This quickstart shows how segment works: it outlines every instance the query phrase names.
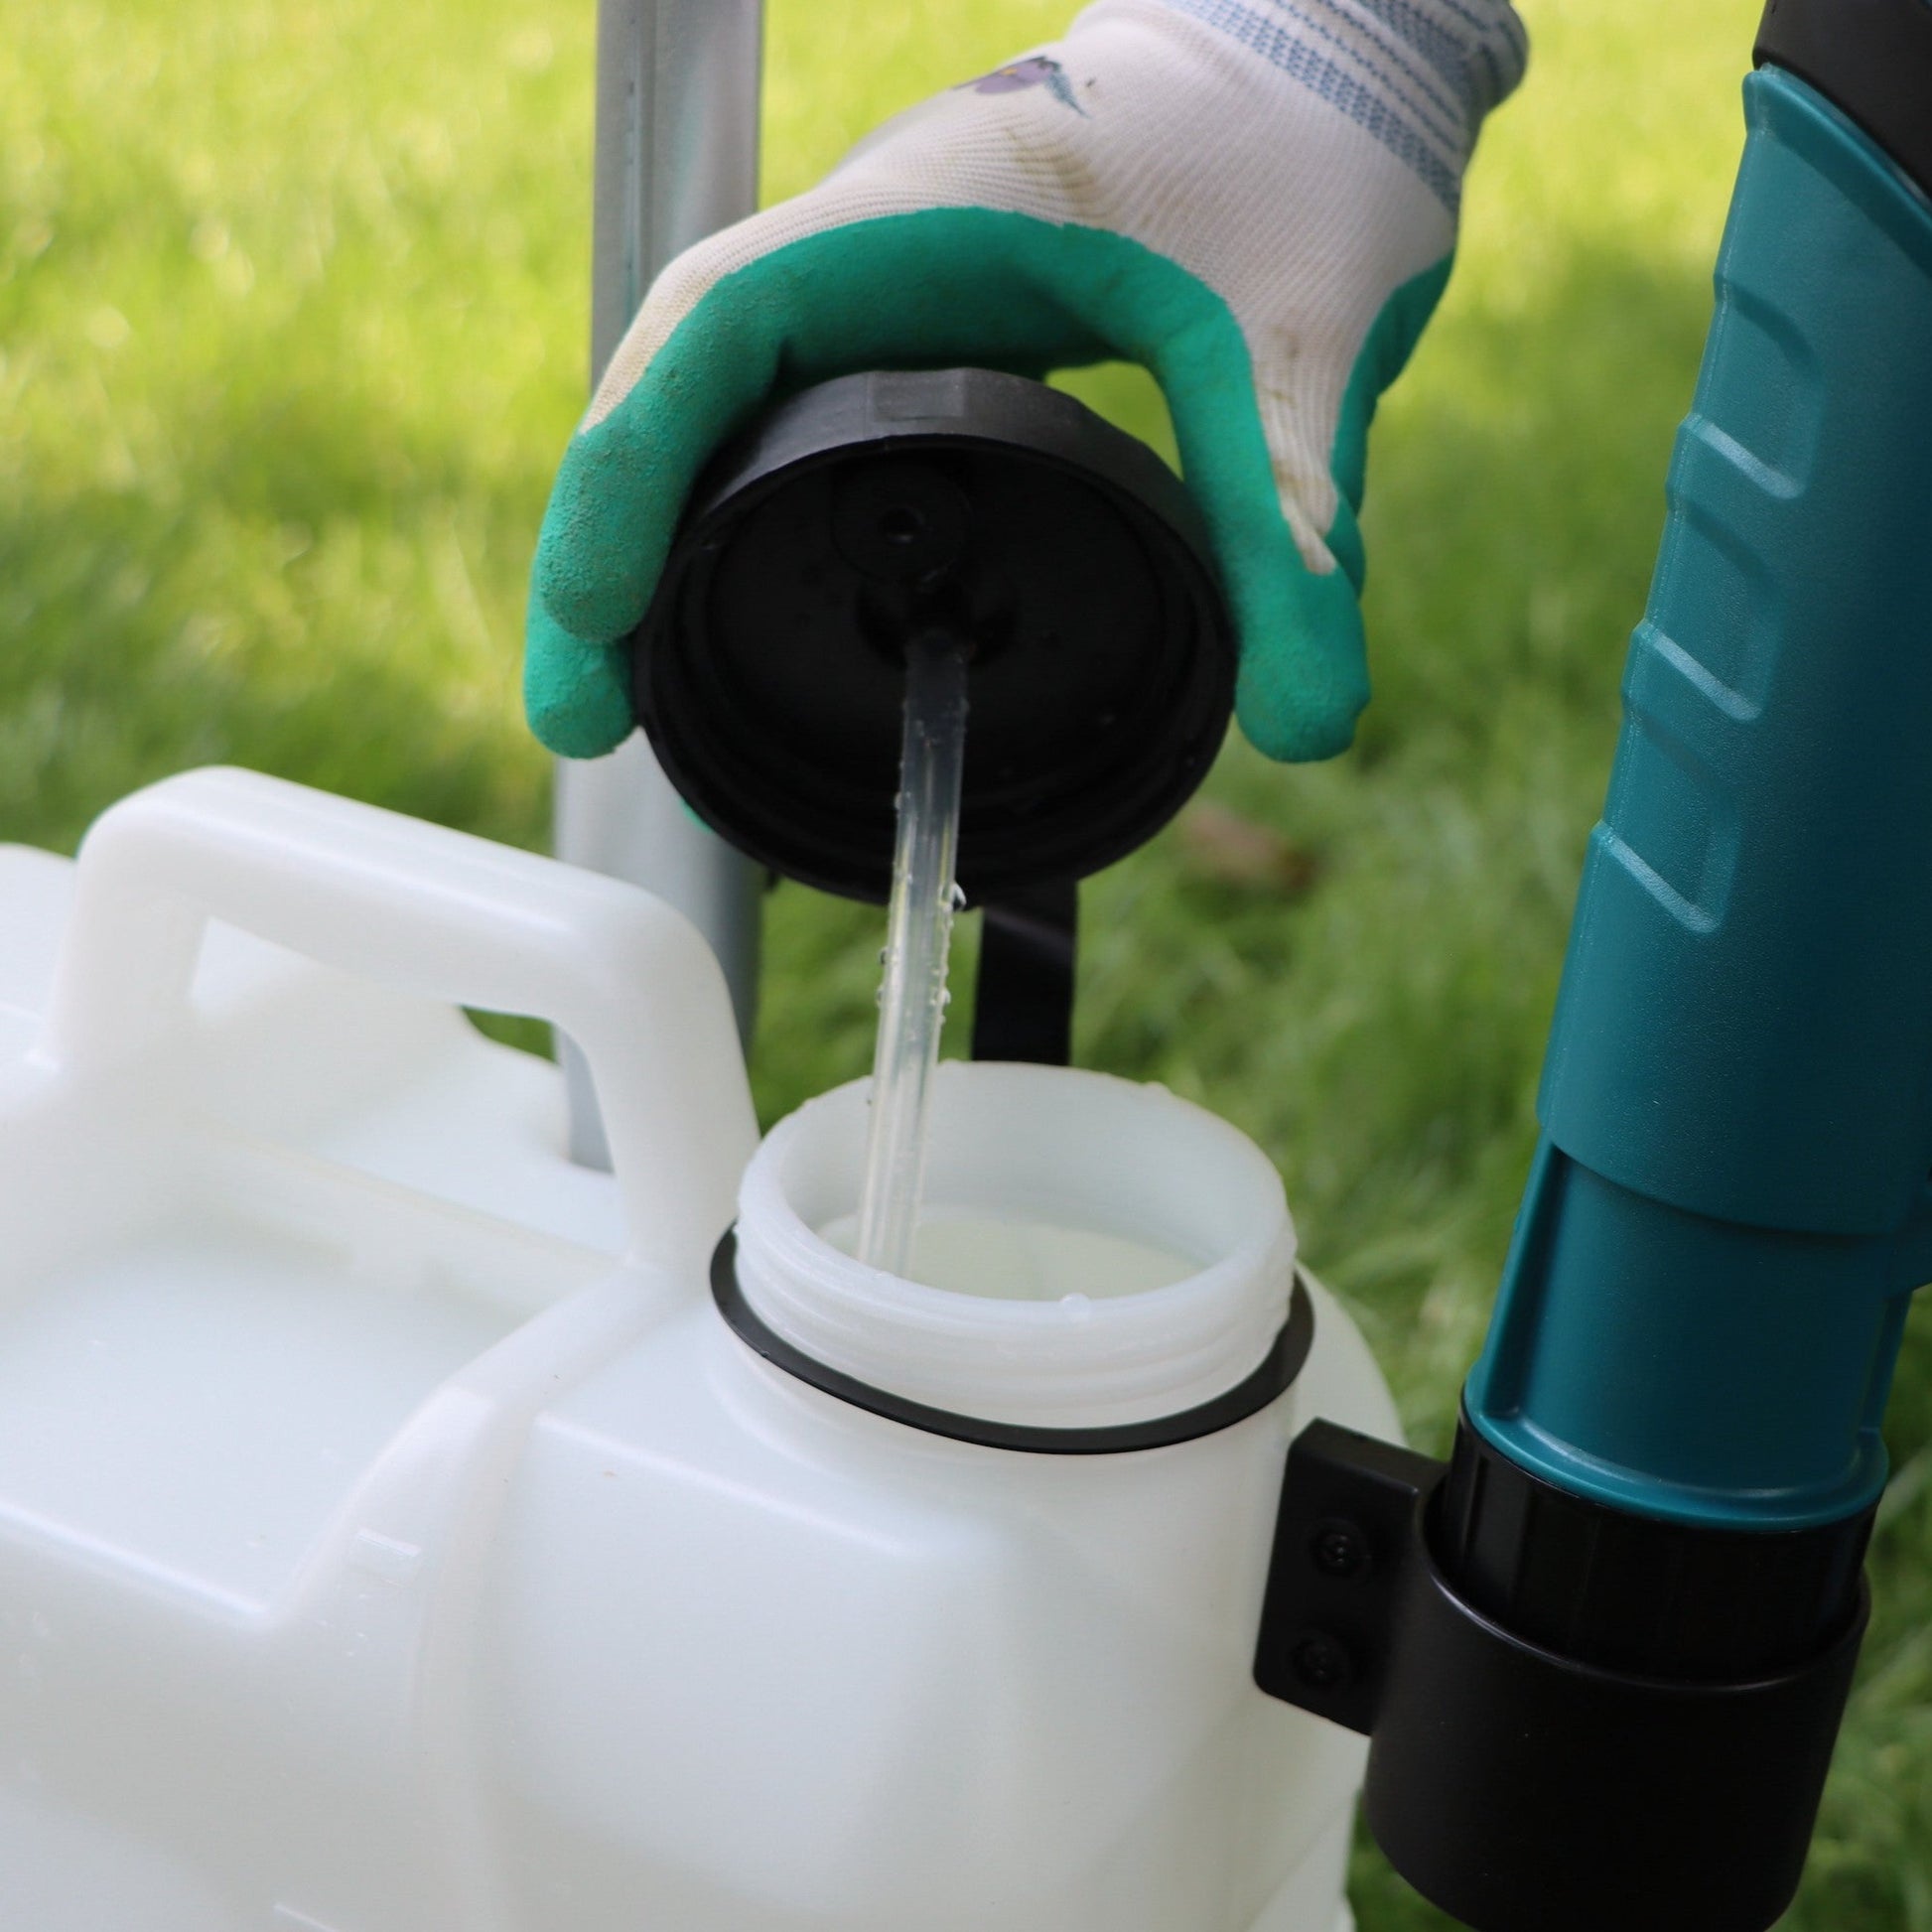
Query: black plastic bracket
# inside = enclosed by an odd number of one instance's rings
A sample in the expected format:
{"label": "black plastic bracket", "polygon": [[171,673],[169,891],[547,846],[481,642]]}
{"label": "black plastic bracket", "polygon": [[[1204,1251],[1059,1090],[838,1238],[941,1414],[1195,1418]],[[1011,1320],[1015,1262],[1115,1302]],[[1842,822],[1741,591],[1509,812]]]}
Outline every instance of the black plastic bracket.
{"label": "black plastic bracket", "polygon": [[1366,1735],[1374,1728],[1390,1662],[1403,1571],[1410,1559],[1420,1499],[1442,1479],[1446,1465],[1427,1456],[1321,1420],[1299,1435],[1288,1455],[1254,1671],[1256,1684],[1270,1695]]}
{"label": "black plastic bracket", "polygon": [[1787,1907],[1798,1881],[1869,1606],[1859,1573],[1870,1512],[1812,1532],[1748,1533],[1633,1517],[1552,1488],[1479,1443],[1465,1416],[1449,1465],[1321,1421],[1294,1441],[1285,1472],[1254,1675],[1263,1692],[1370,1737],[1362,1817],[1392,1865],[1432,1902],[1476,1932],[1765,1932]]}
{"label": "black plastic bracket", "polygon": [[972,1042],[974,1059],[1064,1065],[1070,1061],[1077,942],[1078,885],[1068,878],[1015,890],[985,905]]}

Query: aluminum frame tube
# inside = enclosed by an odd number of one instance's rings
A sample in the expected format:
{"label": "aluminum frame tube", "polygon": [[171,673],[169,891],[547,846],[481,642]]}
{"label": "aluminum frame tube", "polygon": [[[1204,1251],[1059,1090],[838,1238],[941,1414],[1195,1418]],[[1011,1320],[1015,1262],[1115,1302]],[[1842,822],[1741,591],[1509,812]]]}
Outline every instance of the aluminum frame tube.
{"label": "aluminum frame tube", "polygon": [[[686,247],[754,210],[757,203],[762,32],[762,0],[599,0],[591,362],[594,389],[659,269]],[[761,876],[756,866],[696,821],[664,776],[640,733],[614,755],[597,760],[557,761],[554,848],[559,858],[644,886],[686,913],[701,929],[726,971],[742,1036],[749,1039],[757,1003]],[[573,1159],[608,1168],[609,1158],[588,1073],[573,1049],[561,1042],[571,1099]]]}

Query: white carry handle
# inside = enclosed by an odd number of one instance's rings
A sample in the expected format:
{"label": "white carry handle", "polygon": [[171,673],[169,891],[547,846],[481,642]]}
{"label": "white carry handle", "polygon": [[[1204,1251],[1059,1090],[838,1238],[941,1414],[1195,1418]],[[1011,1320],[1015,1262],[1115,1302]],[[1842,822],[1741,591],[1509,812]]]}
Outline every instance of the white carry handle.
{"label": "white carry handle", "polygon": [[205,928],[213,917],[331,966],[447,1003],[535,1017],[557,1026],[581,1047],[597,1084],[634,1257],[677,1268],[701,1266],[732,1217],[736,1185],[757,1141],[755,1120],[726,981],[698,930],[662,900],[626,884],[488,841],[249,771],[209,767],[165,780],[116,803],[86,834],[41,1051],[64,1071],[83,1075],[115,1065],[182,1032]]}

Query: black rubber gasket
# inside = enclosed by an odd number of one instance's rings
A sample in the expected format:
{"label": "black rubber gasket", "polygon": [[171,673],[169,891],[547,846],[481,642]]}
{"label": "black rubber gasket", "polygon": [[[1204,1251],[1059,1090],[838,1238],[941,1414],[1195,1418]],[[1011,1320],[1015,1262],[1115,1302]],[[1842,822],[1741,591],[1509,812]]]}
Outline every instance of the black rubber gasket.
{"label": "black rubber gasket", "polygon": [[1059,1429],[1003,1423],[935,1409],[874,1387],[818,1361],[774,1333],[752,1309],[736,1277],[736,1233],[728,1230],[713,1255],[711,1277],[714,1299],[727,1325],[759,1356],[812,1387],[870,1413],[926,1433],[989,1448],[1033,1453],[1063,1454],[1121,1453],[1170,1447],[1216,1433],[1260,1412],[1292,1386],[1306,1362],[1314,1338],[1312,1303],[1298,1270],[1288,1318],[1262,1363],[1244,1381],[1204,1405],[1147,1422],[1086,1429]]}

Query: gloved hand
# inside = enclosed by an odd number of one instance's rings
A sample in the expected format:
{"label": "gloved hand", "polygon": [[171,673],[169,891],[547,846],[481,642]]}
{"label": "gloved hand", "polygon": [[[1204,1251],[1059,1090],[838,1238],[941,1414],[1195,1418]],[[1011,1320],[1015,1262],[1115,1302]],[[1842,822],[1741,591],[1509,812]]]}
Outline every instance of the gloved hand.
{"label": "gloved hand", "polygon": [[1521,77],[1526,42],[1508,0],[1099,0],[1059,41],[898,116],[860,144],[819,187],[701,242],[665,268],[614,358],[556,479],[535,561],[524,685],[532,729],[556,753],[589,758],[615,749],[632,727],[624,638],[644,614],[691,484],[715,447],[773,396],[861,368],[979,364],[1031,375],[1116,357],[1148,366],[1168,394],[1185,477],[1209,525],[1241,642],[1238,720],[1258,750],[1281,760],[1322,758],[1346,748],[1369,693],[1358,600],[1365,562],[1358,526],[1368,426],[1380,393],[1401,369],[1449,275],[1461,174],[1481,118]]}

